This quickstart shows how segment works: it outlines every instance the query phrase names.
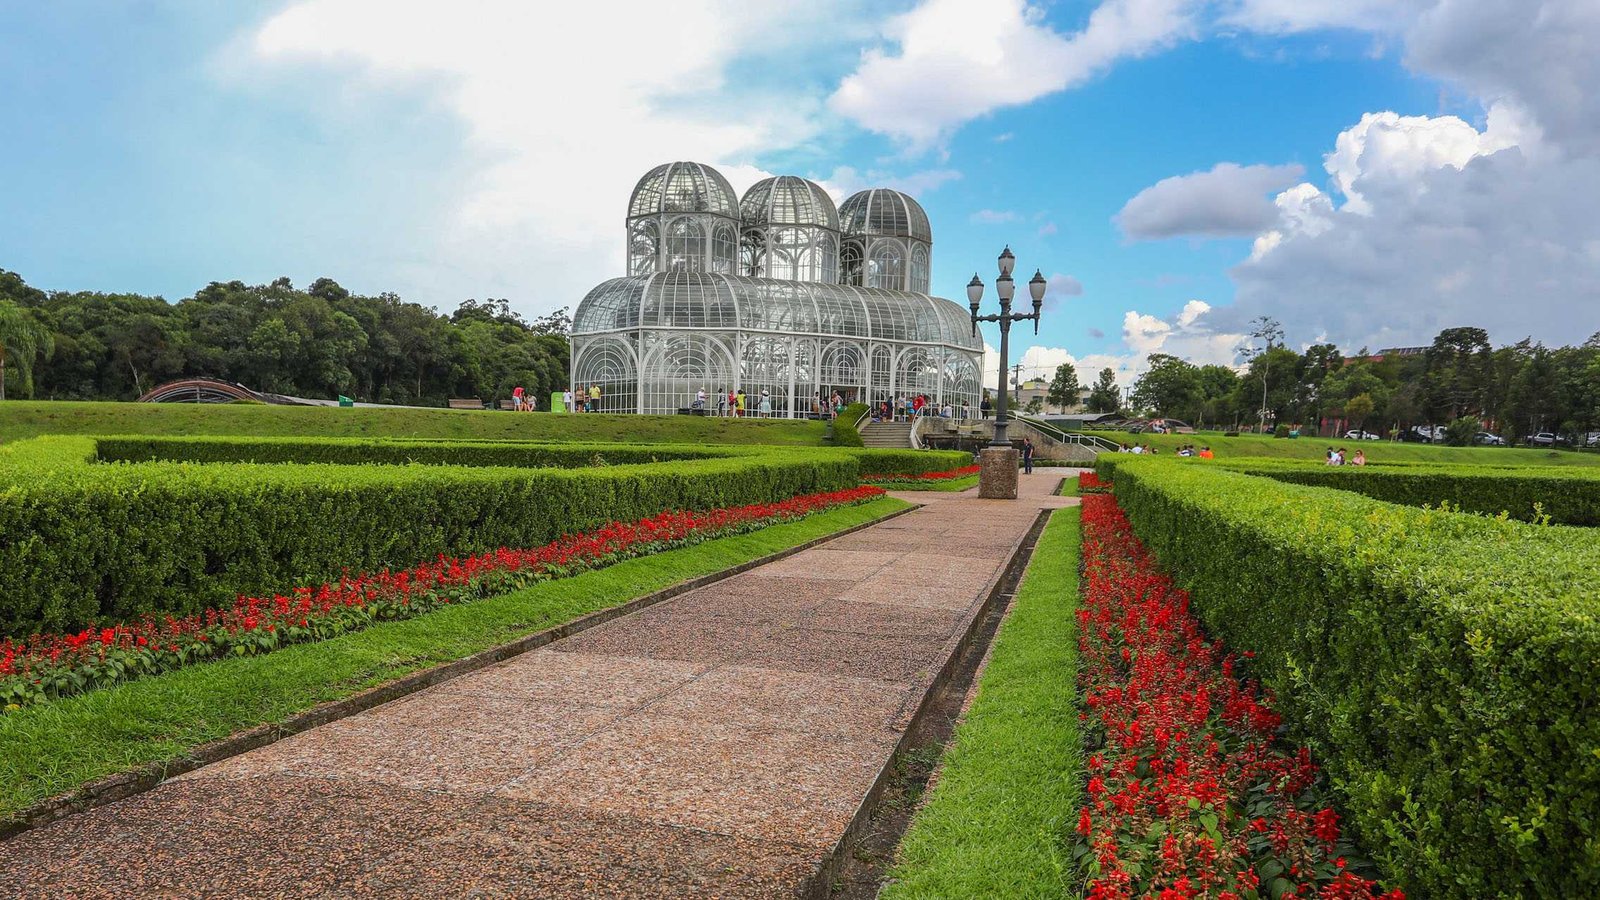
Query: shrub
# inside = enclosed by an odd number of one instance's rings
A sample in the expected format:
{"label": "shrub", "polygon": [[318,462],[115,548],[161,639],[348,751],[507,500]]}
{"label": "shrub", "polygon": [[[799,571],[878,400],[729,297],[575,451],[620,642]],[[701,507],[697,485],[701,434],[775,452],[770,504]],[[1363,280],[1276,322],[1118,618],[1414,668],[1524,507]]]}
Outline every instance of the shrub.
{"label": "shrub", "polygon": [[833,421],[833,442],[836,447],[863,447],[863,442],[859,432],[855,425],[856,421],[868,412],[868,406],[863,403],[852,403],[845,406]]}
{"label": "shrub", "polygon": [[1574,468],[1471,466],[1390,463],[1379,465],[1333,467],[1288,460],[1236,459],[1220,463],[1223,467],[1290,483],[1343,489],[1388,502],[1412,506],[1447,506],[1461,511],[1490,515],[1505,513],[1518,520],[1584,526],[1600,526],[1600,469]]}
{"label": "shrub", "polygon": [[1189,591],[1209,632],[1237,649],[1255,651],[1264,682],[1275,691],[1290,729],[1323,759],[1346,803],[1353,831],[1390,873],[1421,897],[1600,896],[1600,722],[1594,673],[1600,657],[1600,603],[1592,583],[1600,564],[1600,534],[1383,503],[1348,492],[1286,484],[1215,468],[1171,461],[1102,457],[1101,476],[1114,472],[1116,494],[1138,535]]}
{"label": "shrub", "polygon": [[583,468],[426,465],[400,466],[209,464],[167,461],[95,465],[96,440],[82,437],[45,437],[0,448],[0,634],[21,635],[39,629],[71,632],[93,621],[131,620],[149,612],[189,613],[292,583],[314,583],[338,577],[342,570],[373,571],[444,555],[464,556],[501,546],[537,546],[562,535],[676,509],[700,510],[777,501],[791,496],[854,487],[871,452],[787,449],[743,450],[719,457]]}
{"label": "shrub", "polygon": [[1291,430],[1287,424],[1278,424],[1274,430],[1274,437],[1279,438],[1289,438],[1291,435]]}
{"label": "shrub", "polygon": [[1451,421],[1446,427],[1444,441],[1447,445],[1461,447],[1470,446],[1478,432],[1482,429],[1482,423],[1474,417],[1464,416]]}

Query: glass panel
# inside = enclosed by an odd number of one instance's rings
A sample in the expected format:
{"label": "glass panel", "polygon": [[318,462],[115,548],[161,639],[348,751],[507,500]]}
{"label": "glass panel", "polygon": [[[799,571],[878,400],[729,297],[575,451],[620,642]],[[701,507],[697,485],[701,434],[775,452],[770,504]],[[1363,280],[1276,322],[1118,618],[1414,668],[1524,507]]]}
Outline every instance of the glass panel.
{"label": "glass panel", "polygon": [[685,216],[672,221],[667,230],[666,249],[666,270],[701,271],[706,257],[706,236],[704,228],[697,220]]}
{"label": "glass panel", "polygon": [[871,287],[892,290],[905,290],[904,251],[897,241],[885,240],[873,243],[868,269],[867,285]]}
{"label": "glass panel", "polygon": [[587,396],[592,385],[601,388],[600,412],[636,412],[638,400],[638,378],[631,338],[608,337],[592,339],[573,338],[574,361],[572,390]]}

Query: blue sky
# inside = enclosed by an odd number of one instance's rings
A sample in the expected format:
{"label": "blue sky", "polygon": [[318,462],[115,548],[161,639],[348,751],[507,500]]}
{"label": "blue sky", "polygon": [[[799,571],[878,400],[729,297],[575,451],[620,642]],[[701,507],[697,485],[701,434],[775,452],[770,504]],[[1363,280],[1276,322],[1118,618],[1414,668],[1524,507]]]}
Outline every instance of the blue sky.
{"label": "blue sky", "polygon": [[0,107],[10,138],[0,144],[0,264],[41,287],[187,296],[211,280],[333,277],[355,291],[396,293],[447,310],[466,297],[503,296],[529,314],[576,303],[589,286],[621,272],[623,202],[635,179],[653,163],[686,157],[718,165],[740,188],[767,173],[805,174],[840,192],[881,184],[906,187],[926,205],[935,229],[934,292],[958,299],[973,270],[992,282],[994,255],[1009,242],[1027,272],[1040,267],[1057,287],[1039,336],[1020,340],[1032,367],[1113,365],[1127,381],[1152,350],[1227,362],[1250,315],[1281,318],[1294,344],[1329,339],[1348,348],[1426,343],[1442,326],[1483,324],[1496,340],[1578,341],[1600,327],[1600,231],[1590,210],[1600,184],[1600,101],[1570,85],[1600,82],[1586,36],[1600,42],[1600,4],[1576,0],[1113,0],[1024,4],[1021,0],[822,0],[804,7],[769,0],[553,5],[480,0],[446,4],[335,0],[226,4],[148,0],[10,5],[0,29]]}

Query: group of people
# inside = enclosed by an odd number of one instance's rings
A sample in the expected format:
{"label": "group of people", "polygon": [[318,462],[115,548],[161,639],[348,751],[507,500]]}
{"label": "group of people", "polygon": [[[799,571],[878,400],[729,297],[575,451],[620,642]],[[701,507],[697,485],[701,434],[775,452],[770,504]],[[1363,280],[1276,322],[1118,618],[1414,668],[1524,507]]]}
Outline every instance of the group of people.
{"label": "group of people", "polygon": [[585,388],[580,386],[576,392],[570,388],[563,391],[563,407],[570,412],[583,412],[592,413],[601,411],[602,390],[598,384],[590,384]]}
{"label": "group of people", "polygon": [[[715,401],[716,413],[719,417],[756,417],[767,418],[772,416],[774,411],[773,399],[769,391],[763,389],[758,397],[749,394],[742,388],[717,392]],[[713,404],[704,388],[697,390],[695,399],[691,404],[691,408],[702,414],[709,414]]]}
{"label": "group of people", "polygon": [[1188,457],[1208,459],[1214,458],[1214,453],[1208,445],[1197,448],[1192,444],[1188,444],[1180,447],[1176,455],[1180,457]]}
{"label": "group of people", "polygon": [[[1182,446],[1177,450],[1176,455],[1183,458],[1191,458],[1214,459],[1214,453],[1208,445],[1197,447],[1191,443]],[[1159,453],[1158,449],[1147,443],[1141,444],[1131,444],[1124,442],[1118,447],[1118,452],[1142,455],[1155,455]]]}
{"label": "group of people", "polygon": [[924,394],[909,396],[904,395],[892,400],[879,400],[874,409],[874,417],[881,421],[890,422],[912,421],[919,417],[970,418],[970,406],[963,404],[959,407],[949,402],[939,405]]}
{"label": "group of people", "polygon": [[1326,464],[1330,466],[1339,466],[1348,465],[1363,466],[1367,463],[1363,450],[1358,449],[1352,457],[1348,456],[1348,451],[1343,447],[1336,449],[1330,446],[1326,451]]}

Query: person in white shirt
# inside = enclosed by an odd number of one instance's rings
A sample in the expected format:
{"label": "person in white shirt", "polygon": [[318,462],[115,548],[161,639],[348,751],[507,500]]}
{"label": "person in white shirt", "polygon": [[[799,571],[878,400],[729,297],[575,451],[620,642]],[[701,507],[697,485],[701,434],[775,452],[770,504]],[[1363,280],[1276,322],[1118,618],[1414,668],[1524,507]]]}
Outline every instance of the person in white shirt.
{"label": "person in white shirt", "polygon": [[569,388],[563,391],[563,403],[564,411],[569,412],[575,411],[573,406],[574,402],[574,395],[572,390]]}

